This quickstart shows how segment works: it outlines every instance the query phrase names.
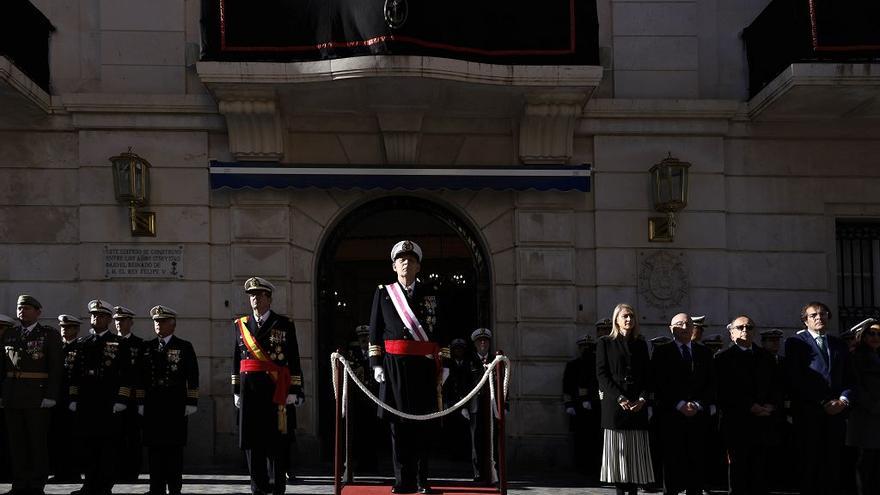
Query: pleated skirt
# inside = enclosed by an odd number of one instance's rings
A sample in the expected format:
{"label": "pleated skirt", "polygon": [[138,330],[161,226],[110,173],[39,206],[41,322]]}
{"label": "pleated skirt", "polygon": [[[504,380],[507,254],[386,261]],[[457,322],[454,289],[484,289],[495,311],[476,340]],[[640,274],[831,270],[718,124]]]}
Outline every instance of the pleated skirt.
{"label": "pleated skirt", "polygon": [[604,429],[604,435],[602,463],[600,473],[600,481],[610,483],[622,483],[645,484],[655,481],[651,458],[648,432],[644,430],[614,430]]}

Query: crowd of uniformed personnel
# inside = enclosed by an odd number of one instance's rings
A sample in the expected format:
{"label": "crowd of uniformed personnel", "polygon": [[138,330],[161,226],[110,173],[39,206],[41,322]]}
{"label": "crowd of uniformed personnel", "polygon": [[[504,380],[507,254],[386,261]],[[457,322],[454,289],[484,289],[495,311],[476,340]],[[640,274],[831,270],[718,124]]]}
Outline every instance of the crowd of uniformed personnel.
{"label": "crowd of uniformed personnel", "polygon": [[[795,489],[804,494],[856,493],[880,494],[880,396],[880,320],[868,319],[837,337],[827,333],[830,310],[821,301],[805,304],[800,316],[805,328],[786,339],[782,330],[769,328],[758,333],[754,321],[747,315],[736,316],[727,325],[725,335],[703,336],[705,317],[675,316],[670,324],[670,334],[650,339],[651,355],[644,364],[646,372],[645,390],[637,397],[609,396],[610,390],[617,390],[604,353],[597,367],[597,340],[588,334],[577,339],[578,357],[567,364],[563,379],[564,409],[570,420],[576,469],[595,480],[614,484],[620,493],[635,493],[638,484],[647,492],[702,494],[719,487],[732,494],[764,494],[773,489]],[[648,420],[636,429],[646,429],[649,441],[638,445],[651,451],[646,466],[635,466],[650,474],[637,480],[608,476],[609,453],[632,457],[633,451],[615,451],[609,440],[610,423],[600,417],[608,411],[642,409]],[[595,323],[598,344],[627,338],[627,331],[619,331],[624,322],[607,319]],[[645,340],[637,334],[637,321],[628,337],[632,341]],[[635,317],[633,308],[622,303],[623,312]],[[627,376],[634,357],[626,357]]]}
{"label": "crowd of uniformed personnel", "polygon": [[73,495],[110,495],[115,483],[135,481],[141,473],[141,446],[147,446],[151,494],[180,494],[182,484],[182,450],[186,440],[186,417],[197,411],[199,376],[197,359],[191,343],[174,336],[177,312],[166,306],[158,305],[149,310],[157,338],[145,341],[131,333],[135,312],[96,298],[88,303],[90,331],[80,336],[81,319],[68,314],[58,315],[59,330],[41,323],[42,305],[33,295],[20,295],[17,301],[17,319],[0,314],[0,337],[4,350],[0,365],[0,384],[4,433],[0,443],[3,467],[10,463],[11,495],[41,495],[51,474],[53,482],[83,484]]}

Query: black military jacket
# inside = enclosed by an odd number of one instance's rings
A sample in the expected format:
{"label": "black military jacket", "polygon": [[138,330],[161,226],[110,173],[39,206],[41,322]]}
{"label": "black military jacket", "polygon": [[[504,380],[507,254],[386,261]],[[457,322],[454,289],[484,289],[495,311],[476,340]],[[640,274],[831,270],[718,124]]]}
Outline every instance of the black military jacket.
{"label": "black military jacket", "polygon": [[62,350],[64,371],[61,386],[59,392],[59,407],[67,409],[69,402],[69,391],[75,362],[77,353],[77,348],[79,336],[72,341],[67,343],[62,340]]}
{"label": "black military jacket", "polygon": [[[131,333],[126,337],[119,336],[120,341],[128,346],[131,359],[131,367],[130,372],[134,381],[133,386],[137,388],[137,383],[140,379],[142,375],[142,369],[141,369],[144,351],[144,339],[132,333]],[[137,403],[134,393],[131,395],[129,405],[136,405]]]}
{"label": "black military jacket", "polygon": [[[381,365],[384,370],[386,381],[380,385],[380,399],[390,406],[411,414],[425,414],[438,411],[438,376],[435,360],[424,356],[402,355],[395,355],[385,352],[385,340],[415,340],[404,324],[396,310],[386,287],[380,284],[375,293],[371,312],[370,327],[370,345],[369,350],[371,367]],[[448,367],[449,350],[446,346],[446,339],[442,329],[440,315],[442,311],[436,295],[417,283],[410,298],[403,289],[404,295],[430,341],[438,344],[439,354],[443,367]],[[385,417],[384,409],[379,408],[378,413],[380,417]]]}
{"label": "black military jacket", "polygon": [[595,411],[598,401],[598,383],[596,373],[596,355],[594,350],[588,349],[585,354],[567,363],[563,375],[563,393],[565,397],[565,407],[572,407],[579,413],[584,410],[582,402],[590,402]]}
{"label": "black military jacket", "polygon": [[143,428],[145,444],[154,446],[163,445],[182,445],[186,444],[187,423],[185,413],[185,405],[197,406],[199,395],[199,370],[197,356],[191,343],[172,335],[163,350],[159,350],[159,337],[142,343],[138,385],[136,393],[137,404],[144,406]]}
{"label": "black military jacket", "polygon": [[128,404],[131,396],[134,378],[131,374],[131,359],[129,346],[113,333],[106,331],[100,336],[92,333],[77,340],[76,354],[71,375],[71,384],[69,390],[71,402],[77,402],[76,421],[82,435],[111,435],[116,433],[110,424],[115,418],[112,411],[114,403]]}
{"label": "black military jacket", "polygon": [[39,408],[43,399],[58,400],[63,371],[63,360],[60,334],[55,328],[37,323],[27,335],[23,335],[23,329],[19,326],[7,330],[3,337],[4,355],[0,363],[0,381],[2,381],[2,393],[4,408]]}
{"label": "black military jacket", "polygon": [[[240,448],[245,449],[266,446],[277,439],[281,433],[278,427],[279,407],[273,401],[275,382],[267,372],[240,372],[241,361],[245,359],[257,359],[250,351],[242,338],[238,323],[242,318],[246,319],[246,326],[261,348],[274,364],[290,368],[291,383],[287,394],[303,397],[303,380],[295,326],[291,320],[272,311],[261,327],[257,328],[253,315],[240,318],[234,321],[235,342],[233,357],[232,381],[233,393],[241,395],[241,406],[239,415],[240,435]],[[286,408],[287,430],[286,438],[293,433],[296,426],[296,418],[292,404]]]}

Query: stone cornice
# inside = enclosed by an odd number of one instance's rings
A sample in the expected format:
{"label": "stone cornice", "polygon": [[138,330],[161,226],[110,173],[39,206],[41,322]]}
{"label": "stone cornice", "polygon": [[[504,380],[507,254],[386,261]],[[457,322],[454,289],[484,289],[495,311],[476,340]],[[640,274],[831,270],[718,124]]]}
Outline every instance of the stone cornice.
{"label": "stone cornice", "polygon": [[311,83],[348,79],[386,77],[419,77],[482,84],[522,87],[596,87],[601,81],[604,72],[601,66],[521,66],[486,64],[446,58],[414,56],[383,56],[353,57],[320,61],[288,63],[254,62],[197,62],[197,71],[202,81],[209,85],[216,84],[284,84]]}
{"label": "stone cornice", "polygon": [[28,102],[46,113],[49,113],[50,105],[50,95],[13,64],[10,59],[5,56],[0,56],[0,80],[4,86],[8,86],[9,90],[5,88],[0,88],[0,93],[9,92],[14,94],[18,94],[21,99]]}

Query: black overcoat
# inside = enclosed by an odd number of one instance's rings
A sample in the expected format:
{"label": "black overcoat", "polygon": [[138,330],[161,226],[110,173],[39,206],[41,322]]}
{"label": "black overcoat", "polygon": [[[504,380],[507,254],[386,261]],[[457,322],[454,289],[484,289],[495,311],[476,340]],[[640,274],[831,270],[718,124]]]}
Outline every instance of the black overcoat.
{"label": "black overcoat", "polygon": [[648,426],[647,406],[635,413],[626,411],[619,406],[619,399],[624,398],[633,401],[643,398],[648,399],[648,382],[649,356],[646,342],[640,337],[630,339],[620,336],[616,338],[609,336],[603,336],[598,339],[596,354],[596,375],[601,396],[601,424],[603,429],[632,430],[647,430]]}
{"label": "black overcoat", "polygon": [[[384,370],[386,381],[380,385],[379,398],[393,408],[412,414],[426,414],[438,411],[438,379],[439,371],[434,359],[423,356],[395,355],[385,352],[384,342],[388,340],[413,340],[413,336],[405,326],[397,312],[385,286],[380,285],[375,292],[372,306],[370,324],[371,366],[381,365]],[[438,344],[440,355],[446,357],[449,353],[442,330],[441,321],[442,310],[437,297],[417,283],[411,298],[403,290],[410,307],[422,326],[429,340]],[[378,413],[379,417],[387,417],[392,421],[398,421],[398,416],[387,414],[380,407]]]}
{"label": "black overcoat", "polygon": [[187,436],[187,420],[185,414],[185,405],[197,406],[199,394],[199,369],[196,355],[191,343],[172,335],[163,350],[159,352],[159,338],[153,339],[144,343],[142,349],[140,384],[137,395],[139,404],[144,406],[143,427],[144,444],[148,446],[181,446],[186,444]]}
{"label": "black overcoat", "polygon": [[[296,426],[296,417],[293,405],[286,406],[287,422],[287,433],[283,434],[278,429],[278,405],[273,402],[275,383],[272,377],[266,372],[250,372],[240,373],[241,359],[256,359],[244,343],[236,320],[234,324],[235,340],[232,377],[234,394],[240,394],[241,402],[239,413],[239,445],[241,449],[268,447],[279,441],[290,441]],[[290,319],[273,311],[269,315],[263,325],[258,328],[253,316],[247,316],[246,326],[261,348],[275,365],[289,368],[291,376],[291,383],[287,393],[303,397],[303,378],[295,326]]]}
{"label": "black overcoat", "polygon": [[[727,445],[772,445],[778,443],[783,411],[783,392],[781,375],[772,354],[754,344],[749,352],[735,345],[731,346],[715,354],[715,365],[717,380],[717,401],[720,412],[720,422],[721,430]],[[754,404],[764,405],[769,404],[776,408],[775,412],[769,416],[755,416],[750,410]]]}

